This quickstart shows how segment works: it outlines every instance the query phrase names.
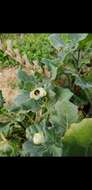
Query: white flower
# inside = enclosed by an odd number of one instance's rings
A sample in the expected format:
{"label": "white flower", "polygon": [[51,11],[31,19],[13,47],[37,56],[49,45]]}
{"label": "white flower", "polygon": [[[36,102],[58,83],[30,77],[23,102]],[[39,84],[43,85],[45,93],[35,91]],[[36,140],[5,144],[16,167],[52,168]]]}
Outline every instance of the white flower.
{"label": "white flower", "polygon": [[44,89],[45,88],[39,87],[41,88],[37,88],[31,92],[30,93],[30,98],[33,99],[37,100],[45,96],[46,96],[47,93],[46,92]]}
{"label": "white flower", "polygon": [[33,137],[33,143],[36,144],[41,144],[45,142],[45,138],[42,132],[37,132],[39,133],[35,133]]}

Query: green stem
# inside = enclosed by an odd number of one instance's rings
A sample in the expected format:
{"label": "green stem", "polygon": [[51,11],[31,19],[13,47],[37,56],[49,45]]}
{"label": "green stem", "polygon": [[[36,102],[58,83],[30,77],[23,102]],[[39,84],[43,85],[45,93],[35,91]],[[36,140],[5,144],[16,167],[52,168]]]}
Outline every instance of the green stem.
{"label": "green stem", "polygon": [[87,90],[85,89],[84,91],[86,95],[91,106],[92,108],[92,101],[90,96]]}
{"label": "green stem", "polygon": [[80,48],[78,51],[78,57],[77,62],[78,70],[79,72],[79,66],[80,68],[79,64],[80,58]]}

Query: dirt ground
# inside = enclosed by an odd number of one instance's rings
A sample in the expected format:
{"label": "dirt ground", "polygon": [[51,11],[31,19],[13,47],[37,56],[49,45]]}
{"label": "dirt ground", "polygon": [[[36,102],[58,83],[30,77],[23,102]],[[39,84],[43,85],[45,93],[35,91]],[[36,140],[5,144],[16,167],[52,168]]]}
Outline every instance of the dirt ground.
{"label": "dirt ground", "polygon": [[13,101],[14,97],[19,94],[19,92],[18,88],[16,84],[16,79],[17,81],[16,74],[17,68],[15,67],[11,68],[8,68],[0,69],[0,90],[2,90],[3,95],[4,99],[5,97],[6,105],[10,105]]}
{"label": "dirt ground", "polygon": [[[2,90],[3,96],[5,100],[6,103],[4,104],[7,106],[11,105],[13,102],[13,101],[18,94],[20,93],[19,91],[16,74],[17,74],[18,66],[14,66],[16,67],[6,68],[0,68],[0,90]],[[27,65],[23,67],[23,69],[28,75],[32,74],[32,72],[30,68],[30,65]]]}

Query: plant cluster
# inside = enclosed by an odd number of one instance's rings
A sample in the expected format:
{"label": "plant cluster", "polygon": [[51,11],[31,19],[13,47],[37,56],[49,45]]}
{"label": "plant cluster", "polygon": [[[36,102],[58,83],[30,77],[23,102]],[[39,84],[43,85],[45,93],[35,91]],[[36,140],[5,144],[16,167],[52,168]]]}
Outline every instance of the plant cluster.
{"label": "plant cluster", "polygon": [[28,74],[20,67],[17,73],[18,82],[20,90],[20,94],[16,97],[13,105],[8,108],[4,108],[4,99],[0,91],[0,156],[92,156],[92,89],[92,34],[51,34],[48,38],[51,45],[51,49],[54,49],[55,52],[54,57],[49,58],[42,57],[37,63],[35,72]]}

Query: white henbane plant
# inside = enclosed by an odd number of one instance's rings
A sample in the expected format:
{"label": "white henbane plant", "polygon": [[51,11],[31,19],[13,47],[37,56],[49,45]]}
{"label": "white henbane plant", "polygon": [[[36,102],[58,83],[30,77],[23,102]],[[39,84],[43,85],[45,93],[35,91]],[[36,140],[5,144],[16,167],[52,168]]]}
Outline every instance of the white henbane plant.
{"label": "white henbane plant", "polygon": [[[89,112],[92,118],[92,105],[91,101],[92,93],[92,64],[89,56],[92,50],[92,34],[52,34],[49,38],[51,46],[55,47],[55,54],[53,60],[43,58],[40,62],[36,61],[31,65],[28,60],[26,56],[22,56],[22,60],[32,66],[28,68],[30,71],[33,66],[34,74],[29,74],[21,69],[19,69],[17,75],[19,83],[20,95],[16,97],[14,104],[6,111],[4,107],[4,101],[1,93],[0,104],[0,121],[3,121],[1,117],[7,118],[8,116],[8,120],[4,119],[4,122],[0,122],[0,134],[3,134],[8,143],[12,148],[8,150],[0,151],[0,156],[4,155],[25,156],[67,156],[71,155],[75,156],[80,155],[84,156],[88,155],[92,155],[92,140],[91,136],[92,132],[92,119],[83,120],[84,118],[89,116]],[[18,52],[15,52],[16,56],[18,55]],[[0,44],[2,50],[2,44]],[[85,109],[86,106],[87,112]]]}

